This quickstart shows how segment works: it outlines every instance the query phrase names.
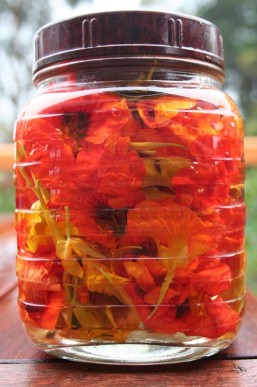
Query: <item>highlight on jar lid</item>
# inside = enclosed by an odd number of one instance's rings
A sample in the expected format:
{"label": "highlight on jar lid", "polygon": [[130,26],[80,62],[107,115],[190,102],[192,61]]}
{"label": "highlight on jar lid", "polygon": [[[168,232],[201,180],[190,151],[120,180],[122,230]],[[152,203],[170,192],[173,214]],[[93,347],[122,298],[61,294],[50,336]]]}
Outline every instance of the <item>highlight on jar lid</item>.
{"label": "highlight on jar lid", "polygon": [[105,58],[132,57],[146,57],[150,55],[160,57],[198,61],[207,66],[215,66],[222,74],[224,70],[223,43],[220,31],[214,24],[202,19],[180,14],[175,14],[147,11],[117,11],[83,15],[44,26],[35,34],[35,60],[34,73],[47,66],[69,60],[89,60]]}

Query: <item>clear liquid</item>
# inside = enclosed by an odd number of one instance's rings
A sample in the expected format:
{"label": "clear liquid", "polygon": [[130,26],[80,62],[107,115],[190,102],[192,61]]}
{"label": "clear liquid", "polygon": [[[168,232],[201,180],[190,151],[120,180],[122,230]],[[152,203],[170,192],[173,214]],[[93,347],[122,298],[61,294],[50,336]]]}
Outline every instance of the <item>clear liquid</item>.
{"label": "clear liquid", "polygon": [[[104,353],[109,351],[107,362],[118,362],[115,344],[172,347],[163,358],[155,354],[151,359],[142,355],[145,350],[138,350],[143,363],[183,361],[214,353],[229,344],[236,335],[243,313],[245,293],[244,275],[245,271],[244,228],[245,223],[243,146],[241,120],[229,100],[216,97],[215,104],[203,97],[203,90],[197,99],[195,95],[161,94],[152,95],[105,93],[88,95],[67,93],[66,99],[57,95],[46,95],[57,102],[44,107],[45,96],[38,111],[30,111],[18,121],[16,132],[17,159],[16,164],[16,225],[18,241],[17,272],[19,283],[19,306],[21,318],[29,334],[38,346],[58,356],[104,362]],[[106,348],[90,354],[87,347],[104,344]],[[176,347],[184,347],[181,353]]]}

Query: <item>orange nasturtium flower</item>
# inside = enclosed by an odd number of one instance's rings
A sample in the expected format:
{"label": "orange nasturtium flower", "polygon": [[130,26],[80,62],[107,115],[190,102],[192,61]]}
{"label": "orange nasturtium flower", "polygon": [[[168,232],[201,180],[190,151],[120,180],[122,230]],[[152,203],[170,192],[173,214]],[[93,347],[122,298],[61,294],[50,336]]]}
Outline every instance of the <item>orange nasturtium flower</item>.
{"label": "orange nasturtium flower", "polygon": [[130,143],[128,138],[121,138],[117,140],[115,148],[112,151],[97,147],[90,147],[89,151],[83,150],[77,155],[76,166],[77,180],[78,184],[94,194],[97,202],[97,197],[104,197],[107,206],[113,208],[125,208],[132,207],[145,196],[141,192],[143,178],[145,174],[145,169],[143,161],[135,150],[130,148]]}
{"label": "orange nasturtium flower", "polygon": [[170,124],[172,119],[178,115],[180,111],[184,112],[189,110],[193,108],[197,104],[195,100],[174,96],[162,96],[155,99],[146,99],[138,103],[138,111],[140,116],[146,125],[151,128],[161,127],[166,126]]}
{"label": "orange nasturtium flower", "polygon": [[58,101],[49,107],[42,109],[41,113],[45,115],[47,121],[51,123],[54,127],[60,130],[63,136],[65,143],[69,144],[75,153],[85,146],[85,141],[94,144],[103,144],[110,135],[115,134],[118,138],[122,126],[126,125],[131,116],[125,98],[108,93],[95,93],[87,94],[76,92],[74,98],[70,92],[71,98]]}
{"label": "orange nasturtium flower", "polygon": [[[30,179],[29,183],[25,181],[24,183],[32,187],[35,185],[35,178],[40,180],[41,185],[49,188],[58,186],[63,187],[69,185],[69,179],[72,175],[73,169],[75,165],[75,160],[70,146],[64,143],[61,133],[52,125],[44,119],[33,119],[27,120],[23,119],[18,122],[16,130],[17,152],[17,161],[23,163],[21,172],[24,171]],[[34,180],[30,175],[32,172],[34,176]],[[17,168],[20,168],[19,163]]]}
{"label": "orange nasturtium flower", "polygon": [[146,200],[140,203],[136,206],[135,211],[128,213],[128,234],[132,236],[132,239],[137,245],[140,240],[142,244],[145,239],[152,239],[156,246],[159,262],[166,268],[166,273],[157,302],[157,305],[151,314],[152,316],[163,301],[168,290],[173,280],[176,269],[181,266],[185,266],[191,258],[204,254],[210,249],[211,243],[211,238],[208,234],[206,225],[201,220],[193,211],[186,207],[179,206],[169,199],[164,199],[163,201],[157,202]]}

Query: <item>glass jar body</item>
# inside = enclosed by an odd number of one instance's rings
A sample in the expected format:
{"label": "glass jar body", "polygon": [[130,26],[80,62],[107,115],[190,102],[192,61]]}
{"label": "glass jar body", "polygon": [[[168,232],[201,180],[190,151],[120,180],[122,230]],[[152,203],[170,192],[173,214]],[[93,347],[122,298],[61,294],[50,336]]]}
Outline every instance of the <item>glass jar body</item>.
{"label": "glass jar body", "polygon": [[16,125],[15,136],[17,153],[15,168],[16,200],[16,226],[18,239],[17,272],[19,284],[19,309],[26,331],[36,345],[47,352],[60,357],[88,362],[134,364],[173,363],[192,360],[213,354],[226,347],[234,340],[243,315],[245,294],[245,263],[244,240],[245,207],[243,198],[244,178],[242,121],[235,105],[217,86],[215,79],[207,75],[174,72],[156,67],[149,68],[110,69],[99,72],[79,69],[62,74],[58,71],[42,83],[39,94],[22,111]]}

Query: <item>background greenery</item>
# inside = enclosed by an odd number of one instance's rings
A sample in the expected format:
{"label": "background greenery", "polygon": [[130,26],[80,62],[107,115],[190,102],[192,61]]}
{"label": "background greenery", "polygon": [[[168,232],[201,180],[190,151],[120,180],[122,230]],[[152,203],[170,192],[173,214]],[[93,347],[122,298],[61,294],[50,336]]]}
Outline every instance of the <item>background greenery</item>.
{"label": "background greenery", "polygon": [[[31,69],[33,61],[33,49],[32,42],[35,31],[44,24],[61,17],[65,8],[70,16],[74,10],[85,13],[96,10],[98,4],[98,10],[113,9],[127,8],[144,9],[172,12],[180,11],[202,17],[213,22],[220,27],[224,39],[225,59],[227,74],[224,90],[232,96],[239,106],[244,119],[246,135],[257,135],[257,0],[176,0],[127,0],[107,0],[78,0],[5,0],[0,2],[0,104],[1,108],[0,121],[0,142],[12,142],[12,130],[15,118],[20,108],[35,92],[31,84]],[[248,256],[248,273],[247,277],[248,285],[257,293],[257,202],[256,198],[257,186],[257,167],[247,169],[246,186],[247,219],[246,236],[246,245]],[[9,212],[14,210],[14,196],[11,174],[0,173],[0,212]],[[174,7],[180,3],[180,7]]]}

